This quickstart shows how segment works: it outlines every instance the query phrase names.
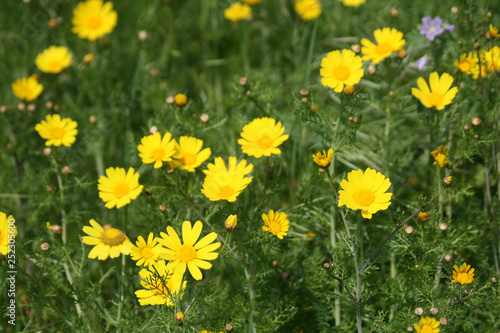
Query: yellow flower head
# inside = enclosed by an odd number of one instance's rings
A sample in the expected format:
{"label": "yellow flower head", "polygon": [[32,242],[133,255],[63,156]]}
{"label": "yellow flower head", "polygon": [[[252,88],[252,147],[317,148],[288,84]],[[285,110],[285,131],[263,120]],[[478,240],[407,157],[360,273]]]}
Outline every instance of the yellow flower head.
{"label": "yellow flower head", "polygon": [[382,29],[378,29],[374,31],[374,36],[377,43],[376,45],[367,39],[363,38],[361,41],[363,58],[362,59],[366,61],[371,60],[375,64],[379,63],[389,56],[393,53],[403,49],[405,42],[403,38],[403,33],[395,29],[386,27]]}
{"label": "yellow flower head", "polygon": [[131,250],[132,244],[126,235],[121,230],[114,228],[107,224],[103,227],[93,219],[89,221],[92,226],[84,226],[83,231],[89,236],[83,236],[82,239],[83,243],[89,245],[94,245],[87,258],[93,259],[98,258],[98,260],[104,260],[108,258],[116,258],[122,253],[126,255],[130,254]]}
{"label": "yellow flower head", "polygon": [[264,117],[255,119],[250,123],[243,126],[241,137],[243,137],[237,141],[241,146],[243,153],[258,158],[265,156],[269,156],[272,154],[281,154],[281,150],[278,148],[282,143],[288,139],[289,135],[283,135],[285,128],[281,126],[281,122],[276,122],[276,120],[268,117]]}
{"label": "yellow flower head", "polygon": [[217,237],[216,233],[212,232],[198,241],[202,231],[203,226],[202,222],[198,221],[192,227],[190,221],[184,221],[182,225],[182,236],[183,242],[182,244],[177,233],[171,226],[167,226],[167,234],[162,232],[159,241],[166,249],[157,251],[161,258],[170,261],[167,266],[167,270],[174,270],[183,275],[187,268],[194,279],[198,280],[202,280],[202,274],[200,268],[206,270],[210,269],[213,265],[206,260],[213,260],[217,258],[219,254],[214,251],[221,246],[219,242],[214,243]]}
{"label": "yellow flower head", "polygon": [[460,59],[455,60],[455,61],[454,65],[459,68],[460,71],[467,74],[472,74],[473,67],[474,68],[478,66],[478,59],[477,54],[467,53],[469,54],[463,54],[460,58]]}
{"label": "yellow flower head", "polygon": [[283,212],[275,212],[271,209],[266,216],[266,214],[262,214],[262,218],[266,226],[262,226],[263,231],[268,231],[273,234],[277,236],[279,239],[283,239],[283,236],[287,236],[287,232],[289,229],[289,221],[287,218],[287,214]]}
{"label": "yellow flower head", "polygon": [[45,73],[52,73],[56,74],[60,72],[71,64],[72,55],[66,47],[62,46],[51,46],[40,53],[39,53],[35,59],[35,64],[39,70]]}
{"label": "yellow flower head", "polygon": [[474,271],[476,270],[469,265],[464,262],[462,266],[458,267],[457,265],[454,265],[454,270],[452,276],[452,283],[460,283],[461,285],[468,284],[472,283],[474,280]]}
{"label": "yellow flower head", "polygon": [[361,57],[357,56],[353,51],[345,49],[341,52],[337,50],[330,52],[322,59],[320,73],[322,77],[321,82],[324,86],[330,87],[339,93],[343,91],[345,85],[351,86],[358,83],[364,74],[364,70],[362,68],[362,62]]}
{"label": "yellow flower head", "polygon": [[72,24],[73,24],[72,32],[78,35],[79,38],[94,41],[112,32],[117,22],[117,13],[113,10],[113,6],[112,2],[103,3],[103,0],[88,0],[83,2],[80,2],[73,12]]}
{"label": "yellow flower head", "polygon": [[230,215],[226,220],[224,224],[225,229],[229,231],[233,231],[236,229],[237,225],[237,215]]}
{"label": "yellow flower head", "polygon": [[323,149],[323,153],[319,152],[317,154],[313,154],[312,156],[314,161],[318,166],[322,168],[326,168],[330,165],[332,157],[333,157],[333,150],[334,149],[330,148],[327,154]]}
{"label": "yellow flower head", "polygon": [[172,160],[173,155],[177,153],[177,144],[175,139],[171,140],[172,134],[168,132],[161,138],[160,132],[155,132],[153,135],[146,136],[141,139],[141,144],[138,146],[139,156],[144,164],[149,164],[154,163],[154,168],[161,168],[164,162],[168,162]]}
{"label": "yellow flower head", "polygon": [[15,224],[15,220],[13,219],[12,215],[7,216],[4,212],[0,212],[0,254],[7,256],[9,249],[9,239],[11,239],[17,235],[17,227],[11,228],[12,225]]}
{"label": "yellow flower head", "polygon": [[435,160],[434,165],[439,163],[440,167],[442,167],[446,165],[450,165],[451,164],[449,160],[447,159],[448,155],[447,146],[440,145],[437,150],[436,150],[432,152],[431,153]]}
{"label": "yellow flower head", "polygon": [[412,88],[412,94],[421,101],[424,106],[428,108],[435,108],[438,110],[442,110],[446,106],[450,104],[457,93],[458,89],[457,87],[450,88],[454,80],[452,76],[444,72],[440,78],[438,72],[432,72],[429,78],[430,90],[428,85],[424,78],[420,77],[418,78],[417,83],[419,88]]}
{"label": "yellow flower head", "polygon": [[[178,297],[182,282],[182,290],[185,289],[187,282],[183,280],[183,275],[179,272],[167,269],[165,260],[160,260],[152,265],[151,269],[142,269],[139,273],[141,280],[141,284],[144,289],[136,290],[135,294],[141,306],[165,304],[170,307],[174,307],[174,299]],[[180,295],[180,299],[183,299],[184,292],[182,291]]]}
{"label": "yellow flower head", "polygon": [[242,20],[248,20],[252,13],[251,7],[246,4],[238,3],[234,3],[224,10],[224,17],[229,20],[233,22],[236,22]]}
{"label": "yellow flower head", "polygon": [[106,203],[105,207],[111,209],[116,206],[118,209],[128,204],[139,196],[144,186],[139,184],[139,173],[135,173],[134,169],[130,167],[127,173],[124,168],[115,168],[111,167],[106,170],[106,176],[101,175],[98,182],[99,197]]}
{"label": "yellow flower head", "polygon": [[158,254],[154,254],[153,251],[158,251],[163,248],[158,243],[158,239],[154,237],[154,233],[150,233],[146,242],[142,236],[139,236],[136,242],[136,246],[131,246],[131,258],[136,262],[137,267],[142,265],[151,269],[153,265],[157,262],[158,258]]}
{"label": "yellow flower head", "polygon": [[36,75],[32,75],[31,77],[27,78],[24,77],[16,80],[11,85],[12,90],[15,96],[19,98],[27,101],[31,101],[37,98],[42,92],[44,88],[42,84],[39,83]]}
{"label": "yellow flower head", "polygon": [[392,193],[386,193],[391,184],[389,179],[380,173],[368,167],[365,172],[361,170],[354,170],[348,173],[348,180],[343,179],[339,186],[343,189],[339,191],[339,200],[338,205],[339,207],[344,205],[348,208],[355,210],[361,209],[362,216],[367,219],[371,219],[373,214],[381,210],[386,210],[391,203]]}
{"label": "yellow flower head", "polygon": [[489,30],[491,38],[495,38],[499,36],[500,36],[499,31],[499,29],[495,27],[491,24],[489,26]]}
{"label": "yellow flower head", "polygon": [[313,20],[317,18],[321,15],[322,11],[322,5],[321,1],[317,0],[297,0],[295,3],[294,8],[297,14],[305,21]]}
{"label": "yellow flower head", "polygon": [[179,144],[177,148],[177,153],[172,157],[175,159],[169,162],[171,167],[176,168],[178,167],[189,172],[194,172],[196,168],[209,158],[211,154],[211,148],[206,148],[201,150],[203,145],[203,141],[194,137],[182,136],[179,140]]}
{"label": "yellow flower head", "polygon": [[174,97],[174,101],[177,106],[179,107],[183,107],[187,104],[188,100],[187,96],[184,94],[179,93]]}
{"label": "yellow flower head", "polygon": [[357,7],[367,2],[365,1],[367,0],[340,0],[344,6],[353,7]]}
{"label": "yellow flower head", "polygon": [[259,4],[261,0],[243,0],[246,4],[250,5],[254,5]]}
{"label": "yellow flower head", "polygon": [[63,145],[69,148],[76,140],[76,136],[78,132],[77,127],[78,126],[77,122],[72,120],[69,118],[61,118],[59,114],[53,115],[47,115],[46,120],[42,120],[40,123],[36,124],[35,129],[43,139],[47,140],[45,144],[47,146],[52,146],[52,145],[57,147]]}
{"label": "yellow flower head", "polygon": [[484,50],[482,54],[482,59],[483,57],[485,64],[486,62],[486,67],[487,71],[491,72],[495,72],[499,70],[500,70],[500,48],[499,46],[495,46],[489,50]]}
{"label": "yellow flower head", "polygon": [[207,166],[208,170],[202,170],[206,175],[201,192],[211,201],[225,200],[229,202],[234,202],[239,194],[245,189],[254,177],[244,177],[253,170],[253,164],[247,164],[246,160],[242,160],[238,164],[236,157],[231,156],[227,167],[221,157],[217,157],[214,162],[214,164],[210,163]]}
{"label": "yellow flower head", "polygon": [[418,324],[414,324],[414,327],[417,333],[439,333],[439,330],[440,331],[438,327],[440,324],[440,322],[430,317],[422,317],[419,322]]}

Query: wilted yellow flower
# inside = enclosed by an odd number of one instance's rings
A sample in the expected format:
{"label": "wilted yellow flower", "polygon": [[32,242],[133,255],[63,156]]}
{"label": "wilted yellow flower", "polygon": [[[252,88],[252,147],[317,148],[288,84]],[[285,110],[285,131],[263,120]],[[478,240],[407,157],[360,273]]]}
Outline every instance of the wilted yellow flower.
{"label": "wilted yellow flower", "polygon": [[287,232],[289,229],[289,222],[287,218],[287,214],[283,212],[275,212],[271,210],[266,214],[262,214],[262,218],[266,226],[262,226],[262,229],[276,235],[279,239],[283,239],[283,236],[287,236]]}
{"label": "wilted yellow flower", "polygon": [[237,215],[230,215],[226,220],[224,224],[225,229],[229,231],[233,231],[236,229],[237,225]]}
{"label": "wilted yellow flower", "polygon": [[362,68],[362,62],[361,57],[357,56],[353,51],[345,49],[341,52],[337,50],[330,52],[322,59],[320,73],[322,77],[321,82],[324,86],[330,87],[339,93],[344,89],[344,85],[352,85],[357,84],[364,75],[364,71]]}
{"label": "wilted yellow flower", "polygon": [[155,132],[153,135],[146,136],[141,139],[141,144],[138,146],[139,156],[144,164],[149,164],[154,163],[154,168],[161,168],[164,162],[168,162],[172,161],[173,155],[177,153],[177,144],[174,138],[173,140],[170,132],[166,132],[162,139],[160,132]]}
{"label": "wilted yellow flower", "polygon": [[414,327],[417,333],[439,333],[439,328],[437,328],[440,324],[440,322],[430,317],[422,317],[419,322],[418,324],[414,324]]}
{"label": "wilted yellow flower", "polygon": [[89,236],[82,236],[82,243],[89,245],[94,245],[87,258],[93,259],[98,258],[98,260],[104,260],[108,258],[116,258],[122,253],[128,255],[131,251],[132,244],[126,235],[120,230],[112,227],[108,224],[104,225],[104,229],[96,220],[92,219],[90,221],[91,226],[84,226],[83,231]]}
{"label": "wilted yellow flower", "polygon": [[11,85],[12,90],[15,96],[19,98],[27,101],[31,101],[35,99],[40,95],[44,88],[43,85],[38,82],[38,77],[35,75],[30,76],[32,77],[26,78],[25,77],[15,80]]}
{"label": "wilted yellow flower", "polygon": [[179,167],[179,168],[190,172],[194,172],[196,168],[209,158],[211,154],[211,148],[206,148],[202,150],[203,145],[203,141],[194,137],[182,136],[179,140],[179,144],[177,147],[177,153],[173,156],[173,160],[169,163],[171,167],[175,168]]}
{"label": "wilted yellow flower", "polygon": [[424,78],[420,77],[418,78],[417,83],[419,88],[412,88],[412,94],[421,101],[424,106],[428,108],[435,108],[438,110],[442,110],[446,106],[450,104],[458,91],[457,87],[450,88],[454,80],[452,76],[444,72],[440,78],[438,72],[432,72],[429,78],[430,88]]}
{"label": "wilted yellow flower", "polygon": [[431,152],[431,154],[434,158],[435,160],[434,164],[439,164],[441,168],[443,166],[451,164],[447,158],[448,156],[447,146],[440,145],[437,150]]}
{"label": "wilted yellow flower", "polygon": [[294,8],[297,13],[304,21],[314,20],[320,16],[322,12],[322,5],[321,1],[317,0],[297,0],[295,3]]}
{"label": "wilted yellow flower", "polygon": [[461,285],[468,284],[472,283],[474,280],[474,271],[476,270],[469,265],[464,262],[462,266],[458,267],[457,265],[454,265],[454,271],[452,275],[452,283],[460,283]]}
{"label": "wilted yellow flower", "polygon": [[395,29],[386,27],[382,29],[378,29],[374,31],[374,36],[377,43],[376,45],[369,40],[364,38],[361,40],[362,48],[363,60],[367,61],[372,59],[372,62],[376,64],[382,61],[393,53],[398,51],[402,49],[405,45],[405,41],[403,38],[403,33]]}
{"label": "wilted yellow flower", "polygon": [[115,168],[111,167],[106,170],[106,176],[101,175],[98,181],[99,197],[106,203],[105,207],[111,209],[116,206],[118,209],[128,204],[142,193],[143,185],[139,185],[139,173],[135,173],[134,169],[130,167],[127,173],[124,168]]}
{"label": "wilted yellow flower", "polygon": [[339,186],[343,189],[339,191],[339,199],[338,206],[340,207],[344,205],[348,208],[355,210],[361,209],[362,216],[367,219],[371,219],[373,214],[381,210],[385,210],[389,207],[392,194],[386,192],[391,185],[390,180],[380,173],[372,169],[367,168],[364,174],[362,170],[354,170],[348,173],[348,180],[343,179]]}
{"label": "wilted yellow flower", "polygon": [[52,73],[56,74],[60,72],[71,64],[72,55],[66,47],[62,46],[51,46],[40,53],[39,53],[35,59],[35,63],[39,70],[46,73]]}
{"label": "wilted yellow flower", "polygon": [[113,10],[113,6],[112,2],[103,3],[103,0],[88,0],[83,2],[80,2],[73,12],[72,24],[73,24],[72,32],[78,35],[79,38],[94,41],[112,32],[117,22],[117,13]]}
{"label": "wilted yellow flower", "polygon": [[324,149],[323,151],[323,155],[320,151],[316,154],[312,154],[313,160],[318,166],[322,168],[326,168],[330,165],[332,157],[333,157],[333,150],[334,149],[330,148],[327,154]]}
{"label": "wilted yellow flower", "polygon": [[365,1],[367,0],[340,0],[344,6],[355,7],[359,6],[367,2]]}
{"label": "wilted yellow flower", "polygon": [[69,148],[76,140],[76,136],[78,132],[77,127],[78,126],[77,122],[72,120],[69,118],[61,118],[59,114],[52,115],[47,115],[46,120],[42,120],[39,124],[36,124],[35,129],[43,139],[47,140],[45,144],[47,146],[52,146],[52,145],[57,147],[63,145]]}
{"label": "wilted yellow flower", "polygon": [[246,4],[238,3],[234,3],[224,10],[224,17],[229,20],[235,22],[242,20],[247,20],[250,16],[252,12],[251,7]]}
{"label": "wilted yellow flower", "polygon": [[282,143],[288,139],[289,135],[283,135],[285,128],[281,126],[281,122],[276,123],[275,119],[267,117],[255,119],[250,123],[243,126],[241,137],[238,142],[241,146],[242,150],[245,154],[259,158],[263,156],[269,156],[272,154],[281,154],[281,150],[278,148]]}

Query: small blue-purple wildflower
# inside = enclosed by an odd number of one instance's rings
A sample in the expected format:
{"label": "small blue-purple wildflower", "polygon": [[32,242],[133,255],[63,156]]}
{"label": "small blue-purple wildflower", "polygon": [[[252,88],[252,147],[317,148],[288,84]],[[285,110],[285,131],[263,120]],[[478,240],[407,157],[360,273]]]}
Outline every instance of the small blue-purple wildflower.
{"label": "small blue-purple wildflower", "polygon": [[438,16],[431,18],[430,16],[426,16],[422,18],[422,22],[423,24],[420,29],[420,33],[421,35],[425,35],[428,40],[432,41],[436,38],[434,37],[441,35],[444,31],[444,30],[441,25],[442,25],[442,21],[440,17]]}
{"label": "small blue-purple wildflower", "polygon": [[451,32],[453,32],[454,31],[455,25],[445,24],[443,25],[444,29],[445,30]]}
{"label": "small blue-purple wildflower", "polygon": [[417,66],[418,70],[423,70],[427,63],[427,56],[424,55],[424,56],[419,59],[415,61],[415,63]]}

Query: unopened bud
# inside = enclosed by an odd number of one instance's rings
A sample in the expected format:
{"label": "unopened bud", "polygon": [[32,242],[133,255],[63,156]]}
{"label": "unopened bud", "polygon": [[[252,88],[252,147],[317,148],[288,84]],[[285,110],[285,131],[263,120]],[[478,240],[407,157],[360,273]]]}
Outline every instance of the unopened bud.
{"label": "unopened bud", "polygon": [[20,112],[21,111],[25,110],[26,107],[24,103],[18,103],[17,108]]}
{"label": "unopened bud", "polygon": [[30,112],[34,112],[36,109],[36,105],[31,103],[29,105],[28,103],[27,110]]}
{"label": "unopened bud", "polygon": [[150,134],[154,134],[154,133],[158,132],[158,130],[157,126],[154,125],[149,128],[149,132]]}
{"label": "unopened bud", "polygon": [[481,47],[482,46],[478,43],[475,43],[474,45],[474,49],[479,50]]}
{"label": "unopened bud", "polygon": [[1,105],[0,108],[0,113],[6,113],[7,111],[7,106],[3,105]]}
{"label": "unopened bud", "polygon": [[271,267],[273,268],[277,268],[278,266],[278,262],[274,260],[271,262]]}
{"label": "unopened bud", "polygon": [[59,112],[60,110],[60,106],[56,104],[57,105],[54,105],[53,109],[55,112]]}
{"label": "unopened bud", "polygon": [[477,126],[481,125],[482,121],[479,117],[473,117],[471,120],[472,125]]}
{"label": "unopened bud", "polygon": [[495,277],[492,277],[491,280],[492,283],[496,284],[498,281],[499,280]]}
{"label": "unopened bud", "polygon": [[138,32],[137,36],[140,41],[143,41],[147,39],[148,35],[146,31],[145,30],[142,30],[138,31]]}
{"label": "unopened bud", "polygon": [[446,326],[448,323],[448,321],[446,317],[441,317],[439,321],[442,326]]}
{"label": "unopened bud", "polygon": [[175,170],[175,169],[170,167],[170,168],[167,169],[167,174],[172,174]]}
{"label": "unopened bud", "polygon": [[421,211],[418,215],[418,219],[422,222],[426,222],[430,220],[430,216],[427,212]]}
{"label": "unopened bud", "polygon": [[47,157],[51,156],[52,152],[52,149],[50,147],[46,147],[45,149],[44,147],[43,154]]}
{"label": "unopened bud", "polygon": [[69,175],[71,174],[71,170],[69,166],[64,166],[61,171],[63,175]]}
{"label": "unopened bud", "polygon": [[306,97],[302,97],[301,100],[302,103],[306,103],[310,100]]}
{"label": "unopened bud", "polygon": [[166,206],[162,204],[160,206],[159,204],[158,210],[163,213],[164,212],[166,211]]}
{"label": "unopened bud", "polygon": [[240,77],[239,81],[239,85],[242,86],[246,86],[248,82],[248,78],[245,76],[241,76],[243,77]]}
{"label": "unopened bud", "polygon": [[412,226],[408,225],[406,225],[405,228],[405,232],[408,234],[412,234],[414,230],[414,228]]}
{"label": "unopened bud", "polygon": [[399,50],[397,54],[398,58],[403,59],[407,57],[407,51],[403,49]]}
{"label": "unopened bud", "polygon": [[320,105],[315,104],[311,105],[311,111],[315,112],[319,111],[320,107],[318,106]]}
{"label": "unopened bud", "polygon": [[449,187],[453,185],[453,183],[452,176],[448,176],[443,179],[443,184],[445,187]]}
{"label": "unopened bud", "polygon": [[447,262],[451,262],[453,260],[453,256],[451,254],[447,254],[444,256],[444,260]]}
{"label": "unopened bud", "polygon": [[175,102],[175,98],[172,96],[168,96],[165,101],[167,104],[173,104]]}
{"label": "unopened bud", "polygon": [[42,243],[41,245],[41,249],[44,251],[48,251],[50,249],[50,245],[49,244],[45,242],[46,243]]}
{"label": "unopened bud", "polygon": [[328,270],[328,269],[332,268],[331,267],[330,263],[326,262],[323,264],[323,268]]}
{"label": "unopened bud", "polygon": [[233,231],[236,229],[237,225],[237,215],[230,215],[226,220],[224,224],[225,229],[229,231]]}
{"label": "unopened bud", "polygon": [[443,222],[444,223],[440,223],[439,225],[439,229],[443,231],[446,231],[448,229],[448,225],[447,224]]}
{"label": "unopened bud", "polygon": [[83,62],[88,65],[89,64],[94,60],[94,55],[91,53],[86,54],[83,58]]}
{"label": "unopened bud", "polygon": [[89,122],[93,124],[96,124],[97,122],[97,117],[94,115],[90,115],[89,118]]}
{"label": "unopened bud", "polygon": [[354,85],[345,85],[344,90],[343,89],[344,94],[349,95],[353,95],[355,93],[356,89]]}
{"label": "unopened bud", "polygon": [[308,96],[310,92],[308,89],[302,89],[299,91],[300,95],[302,95],[304,97]]}
{"label": "unopened bud", "polygon": [[200,116],[200,120],[204,123],[206,123],[210,120],[210,116],[208,114],[204,113]]}
{"label": "unopened bud", "polygon": [[415,269],[419,269],[421,267],[417,264],[413,267],[415,267]]}
{"label": "unopened bud", "polygon": [[48,109],[52,109],[54,104],[53,103],[53,102],[49,100],[49,102],[48,100],[45,104],[45,107]]}
{"label": "unopened bud", "polygon": [[492,12],[490,11],[488,12],[487,13],[487,17],[490,18],[492,17]]}
{"label": "unopened bud", "polygon": [[226,332],[230,333],[231,332],[235,329],[234,328],[232,324],[231,323],[227,323],[225,326],[225,328]]}
{"label": "unopened bud", "polygon": [[184,320],[185,316],[184,312],[180,311],[179,310],[176,314],[176,320],[180,321]]}
{"label": "unopened bud", "polygon": [[48,192],[52,192],[53,191],[53,187],[51,186],[47,186],[46,189]]}
{"label": "unopened bud", "polygon": [[150,189],[146,189],[145,191],[146,195],[150,196],[151,194],[152,196],[152,191]]}
{"label": "unopened bud", "polygon": [[430,309],[431,314],[436,315],[439,313],[439,309],[435,306],[432,306]]}
{"label": "unopened bud", "polygon": [[358,117],[354,117],[352,121],[355,123],[359,123],[360,122],[360,118]]}
{"label": "unopened bud", "polygon": [[48,21],[48,27],[51,28],[55,28],[57,25],[57,20],[53,18],[50,18]]}
{"label": "unopened bud", "polygon": [[466,131],[468,131],[470,127],[468,126],[470,125],[466,124],[463,126],[463,130]]}
{"label": "unopened bud", "polygon": [[62,227],[59,225],[52,225],[51,224],[50,229],[55,235],[58,235],[62,233]]}
{"label": "unopened bud", "polygon": [[397,17],[399,13],[398,9],[394,8],[393,7],[390,11],[391,16],[393,17]]}
{"label": "unopened bud", "polygon": [[359,54],[361,51],[361,46],[358,44],[353,44],[352,46],[351,44],[351,49],[354,53]]}
{"label": "unopened bud", "polygon": [[374,75],[377,71],[376,66],[372,64],[373,65],[369,65],[367,71],[368,69],[368,72],[369,74]]}
{"label": "unopened bud", "polygon": [[414,311],[415,315],[420,316],[422,316],[424,312],[424,309],[421,307],[417,307]]}
{"label": "unopened bud", "polygon": [[457,14],[459,10],[458,11],[458,7],[455,6],[451,8],[451,13],[453,14]]}
{"label": "unopened bud", "polygon": [[414,329],[413,326],[408,326],[407,328],[407,332],[413,332]]}

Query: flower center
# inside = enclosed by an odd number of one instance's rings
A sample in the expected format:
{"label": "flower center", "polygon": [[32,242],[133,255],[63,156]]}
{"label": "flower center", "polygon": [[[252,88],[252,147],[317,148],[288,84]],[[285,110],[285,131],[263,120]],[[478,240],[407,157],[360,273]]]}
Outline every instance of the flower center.
{"label": "flower center", "polygon": [[64,129],[59,127],[55,127],[51,129],[50,128],[50,133],[52,138],[55,139],[59,139],[63,138],[63,137],[65,133]]}
{"label": "flower center", "polygon": [[52,60],[51,62],[50,60],[49,67],[53,70],[58,70],[62,67],[61,65],[61,61],[59,60]]}
{"label": "flower center", "polygon": [[153,257],[153,254],[150,247],[147,246],[143,248],[140,253],[143,258],[148,259]]}
{"label": "flower center", "polygon": [[94,16],[87,19],[86,24],[87,28],[92,30],[96,30],[101,27],[102,23],[101,17],[97,16]]}
{"label": "flower center", "polygon": [[106,245],[113,246],[119,245],[123,243],[124,242],[126,238],[122,231],[119,230],[115,228],[111,228],[104,231],[101,237],[102,242]]}
{"label": "flower center", "polygon": [[391,47],[389,43],[382,43],[376,46],[376,53],[380,55],[386,55],[391,53]]}
{"label": "flower center", "polygon": [[231,197],[234,193],[235,192],[233,188],[228,186],[224,186],[220,188],[219,194],[221,198],[227,198]]}
{"label": "flower center", "polygon": [[461,272],[457,274],[456,281],[457,281],[461,284],[465,284],[469,282],[469,275],[465,272]]}
{"label": "flower center", "polygon": [[189,245],[182,245],[178,251],[177,252],[177,259],[184,262],[190,262],[196,258],[196,251],[193,246]]}
{"label": "flower center", "polygon": [[185,165],[193,165],[195,164],[197,160],[196,155],[189,153],[185,153],[181,159],[179,160]]}
{"label": "flower center", "polygon": [[340,66],[336,68],[334,75],[335,78],[340,81],[344,81],[348,79],[350,75],[350,72],[348,68],[344,66]]}
{"label": "flower center", "polygon": [[152,153],[152,159],[155,161],[162,161],[163,158],[165,154],[165,151],[163,149],[159,148],[157,149],[155,149]]}
{"label": "flower center", "polygon": [[257,144],[260,149],[267,149],[271,147],[273,143],[273,138],[271,137],[267,134],[264,134],[258,139]]}
{"label": "flower center", "polygon": [[374,201],[375,197],[372,191],[363,190],[359,192],[358,192],[355,197],[354,199],[355,201],[359,206],[366,207],[370,206]]}
{"label": "flower center", "polygon": [[270,221],[269,225],[268,226],[269,231],[275,235],[279,233],[281,230],[281,226],[279,222],[275,221]]}
{"label": "flower center", "polygon": [[433,329],[431,325],[425,324],[421,327],[421,328],[419,332],[422,333],[433,333]]}
{"label": "flower center", "polygon": [[129,188],[127,183],[118,183],[120,184],[116,184],[114,188],[113,195],[118,199],[122,198],[124,196],[129,193]]}
{"label": "flower center", "polygon": [[440,94],[433,92],[429,94],[428,99],[428,103],[432,106],[438,106],[442,104],[444,97]]}

